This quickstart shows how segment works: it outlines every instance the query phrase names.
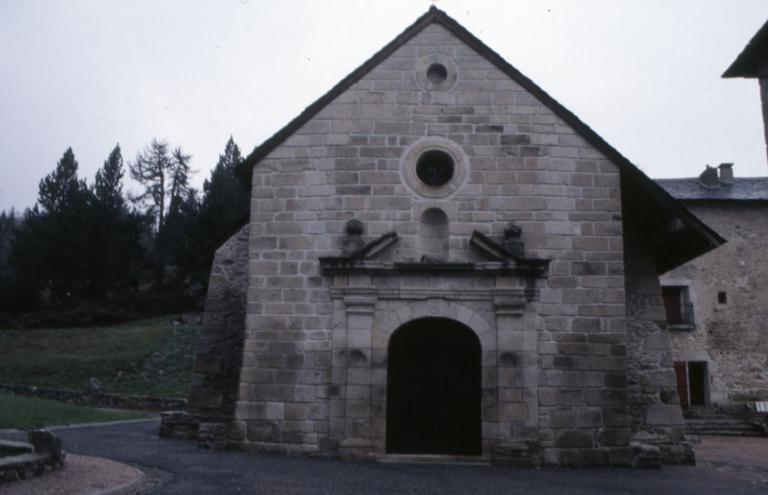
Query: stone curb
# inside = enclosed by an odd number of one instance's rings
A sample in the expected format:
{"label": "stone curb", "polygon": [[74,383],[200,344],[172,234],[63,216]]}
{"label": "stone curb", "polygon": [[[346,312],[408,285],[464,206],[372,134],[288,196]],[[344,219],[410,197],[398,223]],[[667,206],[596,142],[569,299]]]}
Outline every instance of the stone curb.
{"label": "stone curb", "polygon": [[101,490],[90,492],[86,495],[128,495],[134,492],[132,491],[145,481],[147,477],[144,472],[140,470],[138,476],[134,479],[123,484]]}
{"label": "stone curb", "polygon": [[76,428],[97,427],[119,425],[154,421],[158,421],[160,417],[150,417],[150,418],[110,421],[104,422],[63,425],[45,427],[46,430],[62,430]]}
{"label": "stone curb", "polygon": [[63,389],[25,385],[19,385],[0,383],[0,389],[21,396],[68,402],[84,406],[100,408],[126,409],[158,412],[171,409],[186,409],[186,399],[135,395],[127,395],[94,391],[84,391],[73,389]]}

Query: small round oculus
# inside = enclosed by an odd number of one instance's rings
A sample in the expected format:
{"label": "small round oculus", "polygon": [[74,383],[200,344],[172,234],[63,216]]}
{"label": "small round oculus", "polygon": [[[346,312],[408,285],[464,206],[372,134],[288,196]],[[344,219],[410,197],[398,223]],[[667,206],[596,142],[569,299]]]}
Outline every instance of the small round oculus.
{"label": "small round oculus", "polygon": [[452,89],[456,84],[458,77],[458,69],[453,59],[443,54],[437,53],[422,56],[418,58],[414,66],[414,75],[417,85],[422,89],[428,91],[447,91]]}
{"label": "small round oculus", "polygon": [[416,165],[416,174],[419,180],[426,185],[432,187],[440,187],[450,182],[454,175],[455,165],[453,157],[445,151],[437,149],[431,149],[421,154],[418,159]]}
{"label": "small round oculus", "polygon": [[427,79],[434,84],[439,84],[446,80],[448,76],[448,71],[446,66],[440,63],[432,63],[428,68],[426,74]]}

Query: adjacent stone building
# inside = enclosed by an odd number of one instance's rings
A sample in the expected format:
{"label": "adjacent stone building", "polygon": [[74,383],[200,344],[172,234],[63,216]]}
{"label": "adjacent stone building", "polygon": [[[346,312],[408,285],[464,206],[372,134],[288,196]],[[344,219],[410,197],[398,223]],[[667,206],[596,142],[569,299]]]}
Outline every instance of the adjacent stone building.
{"label": "adjacent stone building", "polygon": [[[768,291],[768,177],[743,178],[734,176],[733,164],[724,163],[715,168],[707,167],[698,178],[658,180],[660,185],[729,241],[724,245],[663,275],[661,279],[669,326],[680,398],[684,408],[707,406],[731,406],[768,399]],[[756,78],[759,82],[766,143],[768,143],[768,21],[761,28],[722,76],[728,78],[737,77]],[[738,413],[739,408],[725,407]]]}
{"label": "adjacent stone building", "polygon": [[716,168],[707,167],[699,178],[657,180],[670,194],[681,201],[694,213],[729,241],[716,249],[663,275],[661,281],[665,302],[681,400],[684,408],[741,403],[768,399],[768,292],[768,177],[750,178],[734,177],[733,164],[725,163]]}
{"label": "adjacent stone building", "polygon": [[[252,191],[251,221],[217,251],[208,297],[205,332],[189,403],[187,433],[212,444],[288,453],[369,458],[397,455],[469,456],[524,465],[631,465],[638,462],[691,462],[692,454],[685,444],[658,275],[716,247],[723,240],[564,107],[443,12],[434,7],[252,153],[241,170]],[[183,418],[166,417],[165,433],[179,432]]]}

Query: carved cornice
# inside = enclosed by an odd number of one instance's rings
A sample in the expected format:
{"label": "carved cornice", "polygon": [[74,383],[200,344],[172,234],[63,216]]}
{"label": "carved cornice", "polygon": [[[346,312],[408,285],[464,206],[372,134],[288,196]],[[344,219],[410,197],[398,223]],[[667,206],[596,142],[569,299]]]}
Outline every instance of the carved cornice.
{"label": "carved cornice", "polygon": [[397,276],[419,274],[427,274],[436,275],[441,274],[485,276],[505,275],[518,276],[528,278],[544,278],[547,274],[550,260],[528,259],[509,261],[482,262],[476,263],[459,263],[449,262],[445,263],[391,262],[361,261],[342,257],[322,257],[320,261],[321,270],[323,274],[329,275],[354,273],[383,276]]}
{"label": "carved cornice", "polygon": [[523,308],[527,303],[538,299],[540,292],[536,289],[444,289],[422,288],[375,288],[350,287],[346,288],[330,288],[331,299],[342,299],[348,307],[359,307],[375,304],[376,300],[409,300],[413,301],[435,299],[442,299],[452,301],[492,301],[497,310],[511,311],[515,308]]}

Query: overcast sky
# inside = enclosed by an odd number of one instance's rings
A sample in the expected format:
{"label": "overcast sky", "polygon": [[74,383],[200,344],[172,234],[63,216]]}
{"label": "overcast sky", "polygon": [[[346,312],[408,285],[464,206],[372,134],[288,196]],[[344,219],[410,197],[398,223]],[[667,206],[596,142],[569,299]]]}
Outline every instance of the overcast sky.
{"label": "overcast sky", "polygon": [[[0,0],[0,210],[33,206],[40,178],[51,172],[67,147],[72,147],[88,183],[118,141],[128,161],[156,136],[192,154],[197,187],[206,178],[231,134],[246,155],[425,12],[433,2],[413,0],[343,1],[212,0],[208,1]],[[695,176],[708,164],[734,161],[736,176],[768,175],[757,81],[719,77],[768,17],[766,0],[598,0],[462,1],[441,0],[434,2],[578,116],[651,177]]]}

